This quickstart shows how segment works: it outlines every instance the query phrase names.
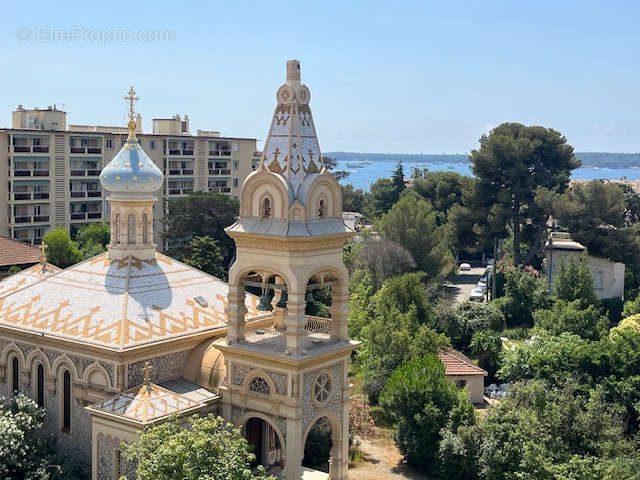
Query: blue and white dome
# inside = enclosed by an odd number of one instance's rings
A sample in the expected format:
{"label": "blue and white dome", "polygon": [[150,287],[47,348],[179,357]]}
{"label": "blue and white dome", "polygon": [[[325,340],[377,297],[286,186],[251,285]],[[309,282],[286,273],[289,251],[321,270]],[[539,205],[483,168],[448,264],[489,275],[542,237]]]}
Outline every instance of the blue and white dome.
{"label": "blue and white dome", "polygon": [[145,153],[136,137],[131,125],[129,136],[123,147],[102,171],[100,177],[102,187],[112,193],[143,194],[149,194],[155,192],[162,187],[164,176],[162,172],[155,164],[151,158]]}

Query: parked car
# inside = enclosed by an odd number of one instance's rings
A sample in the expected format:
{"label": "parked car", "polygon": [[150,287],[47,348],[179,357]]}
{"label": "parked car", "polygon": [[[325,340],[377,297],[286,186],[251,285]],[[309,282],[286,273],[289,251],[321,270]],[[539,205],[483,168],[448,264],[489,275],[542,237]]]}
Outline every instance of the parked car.
{"label": "parked car", "polygon": [[470,264],[465,262],[466,263],[461,263],[459,267],[460,271],[469,271],[471,270],[471,266]]}
{"label": "parked car", "polygon": [[469,299],[470,301],[474,301],[483,302],[484,300],[484,293],[482,289],[480,288],[475,288],[470,292]]}
{"label": "parked car", "polygon": [[482,279],[477,282],[477,288],[482,289],[480,290],[484,293],[483,294],[487,292],[488,286],[486,280]]}

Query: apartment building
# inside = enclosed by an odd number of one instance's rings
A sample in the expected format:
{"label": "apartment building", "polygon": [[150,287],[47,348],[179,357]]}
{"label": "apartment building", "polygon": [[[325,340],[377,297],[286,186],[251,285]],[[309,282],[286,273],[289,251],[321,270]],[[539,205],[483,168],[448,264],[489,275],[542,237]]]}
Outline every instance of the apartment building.
{"label": "apartment building", "polygon": [[[80,226],[90,222],[108,221],[108,204],[105,200],[108,192],[102,191],[99,176],[101,170],[120,149],[127,137],[127,127],[79,125],[67,125],[66,113],[52,105],[46,109],[25,109],[21,104],[12,115],[12,128],[0,129],[0,165],[6,165],[6,169],[0,168],[0,235],[8,236],[29,244],[37,245],[49,230],[61,226],[68,230],[73,236]],[[237,196],[245,178],[259,164],[260,152],[256,152],[256,139],[246,138],[222,137],[219,132],[198,130],[194,136],[190,133],[188,115],[154,119],[152,133],[144,133],[141,128],[142,120],[138,114],[137,123],[137,136],[146,152],[165,174],[165,184],[156,207],[155,218],[160,219],[168,209],[169,199],[187,195],[195,191],[205,191]]]}

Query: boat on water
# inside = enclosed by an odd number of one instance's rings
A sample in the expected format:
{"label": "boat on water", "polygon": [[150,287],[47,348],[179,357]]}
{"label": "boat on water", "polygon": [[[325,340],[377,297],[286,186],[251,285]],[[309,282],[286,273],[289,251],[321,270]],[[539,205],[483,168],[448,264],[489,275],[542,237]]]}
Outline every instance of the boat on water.
{"label": "boat on water", "polygon": [[361,161],[353,161],[355,162],[350,162],[346,163],[346,166],[349,168],[362,168],[367,164],[371,162]]}

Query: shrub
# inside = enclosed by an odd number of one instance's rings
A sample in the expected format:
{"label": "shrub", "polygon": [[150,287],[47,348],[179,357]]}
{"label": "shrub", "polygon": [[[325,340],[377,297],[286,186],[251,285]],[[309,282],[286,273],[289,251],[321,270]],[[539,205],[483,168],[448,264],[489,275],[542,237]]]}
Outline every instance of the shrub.
{"label": "shrub", "polygon": [[447,425],[455,432],[460,425],[469,425],[475,423],[475,413],[467,393],[446,380],[444,365],[434,354],[411,360],[395,371],[381,394],[380,403],[389,413],[395,421],[393,436],[408,464],[423,471],[436,471],[438,467],[438,455],[439,445],[442,438],[442,429]]}

